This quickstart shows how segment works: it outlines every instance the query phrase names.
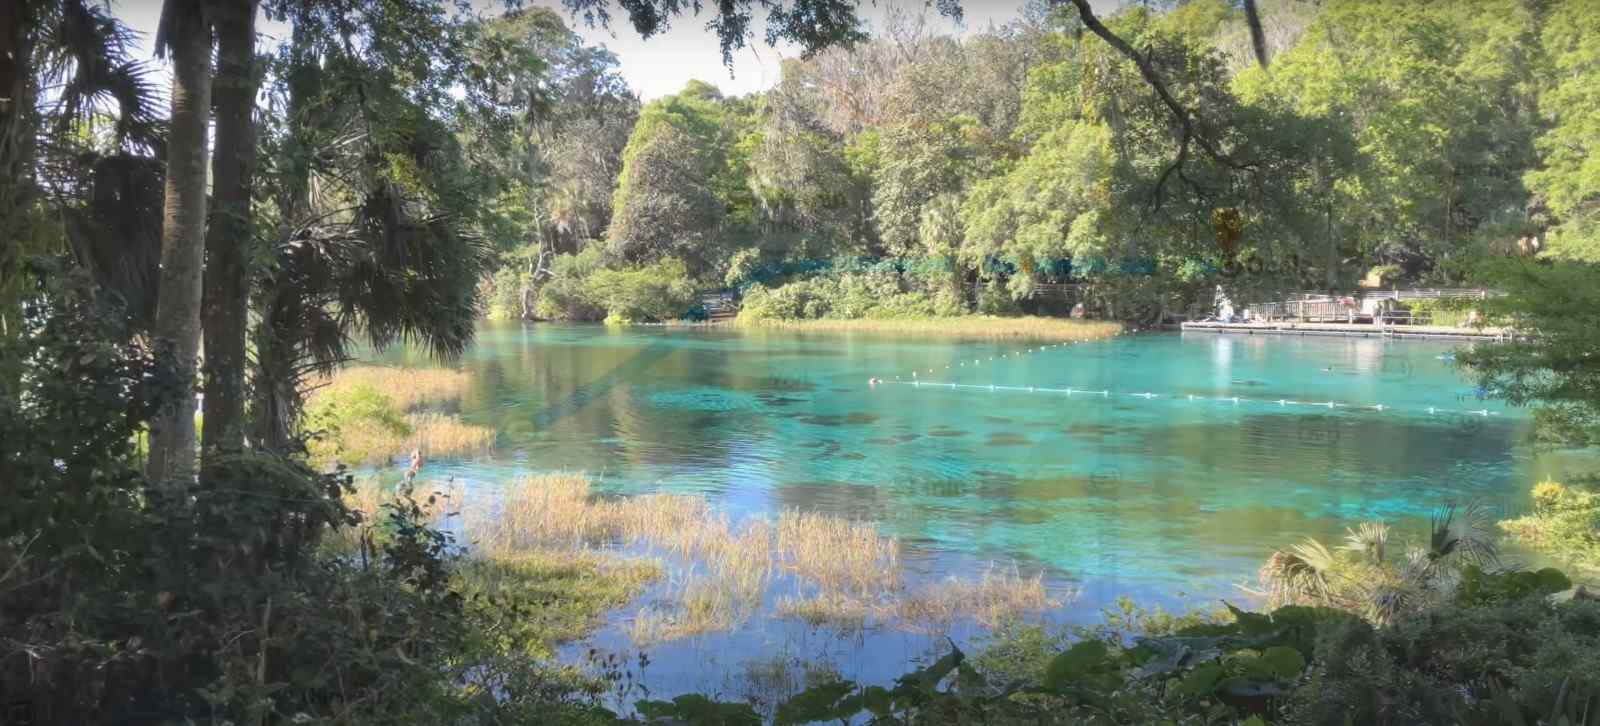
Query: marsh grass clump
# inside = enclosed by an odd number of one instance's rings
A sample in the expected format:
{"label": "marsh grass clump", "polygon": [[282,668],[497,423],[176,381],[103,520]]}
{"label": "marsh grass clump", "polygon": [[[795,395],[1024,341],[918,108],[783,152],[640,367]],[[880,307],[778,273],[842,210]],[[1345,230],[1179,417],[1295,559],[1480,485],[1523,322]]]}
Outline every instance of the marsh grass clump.
{"label": "marsh grass clump", "polygon": [[783,557],[782,566],[816,583],[822,590],[861,596],[884,591],[892,592],[900,589],[899,546],[896,540],[882,536],[874,525],[815,513],[787,511],[780,515],[777,528],[777,549]]}
{"label": "marsh grass clump", "polygon": [[492,555],[544,548],[582,552],[636,548],[663,554],[679,564],[661,595],[640,608],[628,624],[629,635],[640,645],[736,628],[758,612],[780,577],[796,586],[795,593],[777,598],[776,613],[822,627],[859,631],[870,619],[922,629],[968,617],[987,625],[1021,613],[1040,611],[1060,604],[1047,594],[1042,578],[992,567],[977,581],[949,580],[906,597],[898,541],[882,535],[874,525],[820,514],[785,511],[774,522],[758,519],[736,522],[700,497],[664,494],[623,497],[598,496],[584,475],[547,474],[520,478],[496,497],[464,508],[464,527],[473,546]]}
{"label": "marsh grass clump", "polygon": [[455,415],[444,411],[457,407],[471,379],[466,373],[440,369],[400,369],[366,366],[345,369],[312,383],[306,406],[307,429],[321,433],[307,444],[313,461],[324,464],[336,461],[354,465],[386,463],[411,450],[420,450],[426,456],[463,457],[484,454],[492,448],[497,434],[492,428],[464,423]]}
{"label": "marsh grass clump", "polygon": [[913,628],[930,632],[942,632],[958,619],[970,618],[987,627],[993,627],[1027,613],[1059,607],[1062,602],[1051,597],[1044,584],[1042,572],[1031,576],[1024,576],[1017,567],[997,568],[991,565],[977,582],[950,577],[896,602],[895,616]]}
{"label": "marsh grass clump", "polygon": [[552,658],[558,645],[582,638],[599,625],[604,613],[625,606],[665,573],[661,561],[643,558],[620,558],[593,552],[536,550],[467,558],[455,569],[453,585],[470,607],[487,607],[511,612],[515,617],[499,619],[493,635],[508,646],[532,658]]}
{"label": "marsh grass clump", "polygon": [[401,412],[453,406],[461,400],[471,382],[470,374],[460,371],[436,368],[398,368],[379,366],[357,366],[340,370],[333,375],[317,378],[311,382],[312,398],[343,395],[364,387],[383,392]]}

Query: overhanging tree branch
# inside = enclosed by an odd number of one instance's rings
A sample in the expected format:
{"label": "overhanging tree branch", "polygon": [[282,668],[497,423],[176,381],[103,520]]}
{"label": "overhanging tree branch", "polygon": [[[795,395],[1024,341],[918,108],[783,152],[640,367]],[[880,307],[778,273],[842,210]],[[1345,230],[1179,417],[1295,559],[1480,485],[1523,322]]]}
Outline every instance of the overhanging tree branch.
{"label": "overhanging tree branch", "polygon": [[1156,189],[1154,206],[1159,206],[1161,193],[1167,181],[1174,173],[1193,186],[1194,182],[1188,180],[1181,169],[1188,160],[1190,143],[1197,144],[1213,160],[1234,170],[1253,171],[1259,167],[1255,162],[1238,162],[1222,151],[1215,141],[1202,132],[1193,112],[1177,100],[1166,81],[1155,67],[1150,58],[1140,53],[1127,42],[1104,25],[1095,14],[1088,0],[1071,0],[1085,26],[1121,54],[1134,62],[1142,77],[1172,114],[1179,128],[1179,151],[1173,163],[1161,174]]}

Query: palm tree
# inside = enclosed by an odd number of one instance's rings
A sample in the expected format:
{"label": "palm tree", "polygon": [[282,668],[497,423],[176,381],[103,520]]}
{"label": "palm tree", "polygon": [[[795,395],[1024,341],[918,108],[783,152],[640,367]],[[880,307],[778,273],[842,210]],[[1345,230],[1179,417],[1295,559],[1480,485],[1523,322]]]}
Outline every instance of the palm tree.
{"label": "palm tree", "polygon": [[[173,67],[170,125],[167,141],[167,168],[162,232],[160,284],[153,331],[161,355],[167,359],[179,380],[192,382],[196,373],[200,334],[200,314],[207,200],[207,133],[210,110],[212,32],[209,3],[199,0],[166,0],[156,38],[157,52],[171,55]],[[146,476],[155,482],[188,479],[194,471],[196,435],[191,397],[186,395],[165,403],[161,413],[153,420]]]}
{"label": "palm tree", "polygon": [[[265,130],[272,170],[262,173],[276,203],[268,264],[255,276],[252,305],[259,322],[254,330],[253,437],[256,446],[275,451],[296,450],[303,389],[311,376],[328,373],[349,360],[357,337],[377,348],[401,341],[422,344],[439,358],[456,358],[471,340],[478,311],[477,284],[487,264],[489,247],[471,231],[478,199],[472,195],[472,172],[462,166],[459,141],[418,98],[428,96],[396,76],[394,66],[416,62],[416,79],[451,48],[429,38],[403,38],[414,8],[398,2],[371,16],[361,31],[348,27],[336,4],[283,3],[274,9],[293,25],[291,40],[278,59],[276,90],[288,115],[282,126]],[[372,33],[363,43],[345,44],[348,32]]]}
{"label": "palm tree", "polygon": [[1259,572],[1260,590],[1255,592],[1267,599],[1269,608],[1285,605],[1312,605],[1338,608],[1356,612],[1380,624],[1391,622],[1401,614],[1437,605],[1453,592],[1465,568],[1498,563],[1492,518],[1486,509],[1475,503],[1464,506],[1448,505],[1432,516],[1426,545],[1409,546],[1399,563],[1388,560],[1389,526],[1369,521],[1347,530],[1346,543],[1338,549],[1348,555],[1341,557],[1314,538],[1273,553]]}
{"label": "palm tree", "polygon": [[255,46],[256,0],[221,0],[215,4],[218,39],[218,71],[213,86],[216,115],[216,145],[213,163],[213,200],[212,221],[205,240],[206,260],[203,296],[205,391],[203,409],[205,457],[242,447],[244,436],[246,351],[248,299],[247,259],[254,229],[251,210],[257,143],[253,114],[256,99]]}
{"label": "palm tree", "polygon": [[[23,0],[0,7],[0,104],[0,216],[6,220],[0,242],[0,335],[15,334],[24,289],[21,262],[31,255],[70,252],[78,264],[89,272],[101,288],[122,297],[137,329],[147,328],[154,311],[159,225],[163,171],[160,159],[165,129],[155,110],[156,88],[148,79],[146,66],[130,58],[131,37],[129,31],[95,4],[83,0]],[[61,227],[43,222],[60,219]]]}

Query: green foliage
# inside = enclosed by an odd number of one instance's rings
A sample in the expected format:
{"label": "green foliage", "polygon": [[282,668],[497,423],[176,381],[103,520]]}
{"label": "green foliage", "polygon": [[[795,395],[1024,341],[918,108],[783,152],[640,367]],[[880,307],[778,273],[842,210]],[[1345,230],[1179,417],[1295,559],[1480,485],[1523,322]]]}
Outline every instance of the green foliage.
{"label": "green foliage", "polygon": [[550,277],[539,289],[535,312],[541,319],[569,321],[593,321],[602,319],[607,314],[603,303],[593,295],[590,285],[590,278],[603,267],[602,252],[598,246],[591,246],[576,254],[565,254],[557,256],[552,263]]}
{"label": "green foliage", "polygon": [[305,426],[318,436],[308,444],[309,452],[314,459],[325,461],[347,461],[360,462],[392,455],[392,451],[372,450],[360,445],[365,442],[386,440],[390,437],[405,437],[413,432],[402,412],[387,395],[368,383],[319,397],[305,414]]}
{"label": "green foliage", "polygon": [[694,287],[682,262],[670,260],[635,269],[606,269],[595,272],[589,279],[590,294],[607,310],[607,323],[656,322],[680,319],[694,302]]}
{"label": "green foliage", "polygon": [[[580,684],[548,674],[486,634],[509,614],[476,600],[469,610],[452,586],[452,539],[432,527],[427,504],[402,493],[382,508],[383,536],[354,556],[324,559],[317,553],[323,536],[363,524],[341,499],[352,485],[342,471],[319,475],[299,461],[265,453],[242,453],[210,458],[200,477],[177,489],[151,487],[140,473],[133,443],[162,401],[174,398],[188,406],[188,394],[128,336],[123,312],[79,276],[62,278],[42,270],[18,344],[26,351],[21,396],[0,395],[0,474],[16,496],[0,513],[0,697],[8,704],[27,703],[37,721],[47,723],[158,721],[433,723],[547,714],[598,715]],[[493,690],[489,699],[477,698],[476,687]],[[383,412],[366,399],[357,406]]]}
{"label": "green foliage", "polygon": [[[1535,507],[1530,514],[1500,522],[1500,527],[1526,545],[1588,572],[1600,570],[1600,495],[1585,488],[1568,486],[1557,482],[1543,482],[1533,488]],[[1523,587],[1530,587],[1537,583],[1517,583]]]}
{"label": "green foliage", "polygon": [[1540,111],[1552,120],[1550,127],[1537,141],[1541,162],[1539,168],[1528,171],[1525,182],[1555,217],[1549,239],[1552,255],[1600,263],[1600,162],[1596,162],[1596,139],[1600,139],[1600,102],[1592,91],[1600,81],[1600,7],[1594,0],[1565,0],[1552,4],[1538,40],[1550,66],[1538,102]]}
{"label": "green foliage", "polygon": [[1514,340],[1481,345],[1459,352],[1458,359],[1484,387],[1516,405],[1537,405],[1537,432],[1545,441],[1566,445],[1583,445],[1600,440],[1600,364],[1591,353],[1600,347],[1600,264],[1560,261],[1547,264],[1510,260],[1487,266],[1482,279],[1507,293],[1483,302],[1488,322],[1507,325],[1520,332]]}
{"label": "green foliage", "polygon": [[746,290],[741,309],[741,318],[747,320],[863,319],[898,319],[960,315],[966,312],[964,303],[945,287],[931,291],[915,289],[906,290],[900,276],[884,269],[860,272],[845,272],[821,275],[771,288],[756,284]]}

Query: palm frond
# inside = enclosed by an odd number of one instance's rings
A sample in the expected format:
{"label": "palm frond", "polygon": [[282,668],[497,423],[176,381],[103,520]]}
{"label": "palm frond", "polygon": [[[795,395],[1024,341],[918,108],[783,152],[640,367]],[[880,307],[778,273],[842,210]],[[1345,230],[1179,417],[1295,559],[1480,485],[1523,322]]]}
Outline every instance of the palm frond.
{"label": "palm frond", "polygon": [[1472,502],[1461,508],[1454,503],[1449,504],[1431,517],[1430,532],[1429,559],[1438,564],[1491,564],[1499,562],[1499,553],[1494,530],[1494,517],[1480,502]]}
{"label": "palm frond", "polygon": [[1369,562],[1380,564],[1386,560],[1386,550],[1390,532],[1389,526],[1382,522],[1361,522],[1356,528],[1347,528],[1345,543],[1339,549],[1363,555]]}
{"label": "palm frond", "polygon": [[56,99],[53,114],[57,136],[65,135],[72,125],[86,121],[99,112],[115,116],[114,139],[117,146],[128,149],[136,147],[158,154],[162,135],[159,88],[151,79],[150,66],[132,59],[133,32],[100,8],[79,0],[68,0],[53,7],[56,12],[44,19],[39,46],[40,79]]}
{"label": "palm frond", "polygon": [[1319,603],[1325,601],[1331,593],[1329,576],[1335,561],[1333,553],[1319,541],[1308,538],[1303,542],[1273,553],[1258,573],[1258,578],[1268,595],[1272,605],[1304,603]]}

